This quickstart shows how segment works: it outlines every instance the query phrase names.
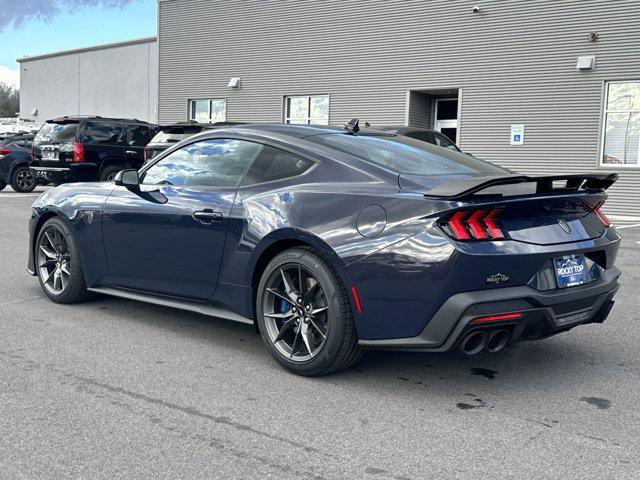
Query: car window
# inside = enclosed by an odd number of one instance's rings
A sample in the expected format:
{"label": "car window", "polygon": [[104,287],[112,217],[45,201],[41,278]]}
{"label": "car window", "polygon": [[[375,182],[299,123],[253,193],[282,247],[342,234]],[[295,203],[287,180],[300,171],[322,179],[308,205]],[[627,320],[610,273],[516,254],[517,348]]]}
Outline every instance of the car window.
{"label": "car window", "polygon": [[233,139],[211,139],[193,143],[176,150],[153,165],[145,172],[142,183],[152,185],[203,186],[215,186],[222,187],[237,186],[244,174],[262,150],[262,145],[257,143]]}
{"label": "car window", "polygon": [[294,176],[302,174],[312,166],[313,162],[309,160],[281,149],[265,145],[260,154],[247,173],[242,183],[244,185],[250,185]]}
{"label": "car window", "polygon": [[125,141],[126,145],[131,146],[146,146],[149,142],[151,138],[149,127],[144,125],[129,125],[126,132],[125,137]]}
{"label": "car window", "polygon": [[387,168],[400,173],[419,174],[504,174],[507,170],[489,163],[463,154],[459,152],[449,151],[415,139],[400,135],[350,135],[342,133],[311,135],[305,139]]}
{"label": "car window", "polygon": [[441,147],[446,148],[457,151],[459,151],[458,147],[449,138],[442,134],[436,133],[434,133],[435,143],[436,145]]}
{"label": "car window", "polygon": [[63,143],[74,142],[79,123],[77,122],[66,122],[62,123],[46,122],[41,128],[35,137],[34,142],[41,143],[45,142],[50,143]]}
{"label": "car window", "polygon": [[117,143],[123,128],[119,123],[105,122],[87,122],[85,126],[84,133],[85,142],[97,144],[113,144]]}

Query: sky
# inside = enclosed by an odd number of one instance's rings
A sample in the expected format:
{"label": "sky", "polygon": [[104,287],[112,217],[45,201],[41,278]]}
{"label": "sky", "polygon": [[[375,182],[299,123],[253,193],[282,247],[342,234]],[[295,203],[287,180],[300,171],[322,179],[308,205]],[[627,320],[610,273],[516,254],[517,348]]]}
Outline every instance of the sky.
{"label": "sky", "polygon": [[0,0],[0,82],[19,88],[19,65],[15,59],[28,55],[32,56],[50,52],[77,48],[155,35],[157,28],[157,0]]}

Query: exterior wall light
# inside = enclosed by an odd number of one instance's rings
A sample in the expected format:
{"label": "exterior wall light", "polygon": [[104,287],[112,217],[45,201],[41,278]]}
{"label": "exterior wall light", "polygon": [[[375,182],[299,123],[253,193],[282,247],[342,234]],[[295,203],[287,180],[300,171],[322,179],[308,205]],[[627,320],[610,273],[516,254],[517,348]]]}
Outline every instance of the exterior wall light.
{"label": "exterior wall light", "polygon": [[232,77],[229,82],[228,84],[228,88],[231,89],[240,89],[241,87],[241,77]]}

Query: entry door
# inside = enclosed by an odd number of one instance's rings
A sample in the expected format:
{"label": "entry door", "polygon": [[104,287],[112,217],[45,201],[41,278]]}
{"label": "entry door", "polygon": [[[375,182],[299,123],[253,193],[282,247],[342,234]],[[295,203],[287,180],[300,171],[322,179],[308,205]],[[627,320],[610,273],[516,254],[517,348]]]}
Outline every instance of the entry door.
{"label": "entry door", "polygon": [[114,286],[175,296],[198,299],[209,299],[215,291],[225,242],[229,216],[240,180],[262,148],[260,144],[230,139],[212,139],[193,143],[166,156],[142,173],[142,184],[137,188],[116,187],[105,204],[103,219],[103,239],[110,276]]}
{"label": "entry door", "polygon": [[436,99],[435,118],[435,130],[440,132],[448,137],[453,142],[457,144],[458,118],[458,99]]}

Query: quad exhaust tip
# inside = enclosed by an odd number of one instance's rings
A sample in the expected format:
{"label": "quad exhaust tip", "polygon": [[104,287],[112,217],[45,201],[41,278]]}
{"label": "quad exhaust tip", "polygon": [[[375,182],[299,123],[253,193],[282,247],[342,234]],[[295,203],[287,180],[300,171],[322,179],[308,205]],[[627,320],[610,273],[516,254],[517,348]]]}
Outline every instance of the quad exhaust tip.
{"label": "quad exhaust tip", "polygon": [[487,342],[486,348],[488,352],[495,353],[501,350],[508,344],[510,337],[510,332],[505,329],[497,329],[489,332],[489,338]]}
{"label": "quad exhaust tip", "polygon": [[503,349],[509,342],[511,335],[508,329],[494,329],[490,330],[477,330],[470,332],[464,337],[460,343],[459,348],[460,351],[467,355],[475,355],[486,349],[489,353],[495,353]]}
{"label": "quad exhaust tip", "polygon": [[467,355],[474,355],[480,353],[486,347],[489,337],[488,333],[485,331],[473,331],[466,335],[463,339],[460,344],[460,350]]}

